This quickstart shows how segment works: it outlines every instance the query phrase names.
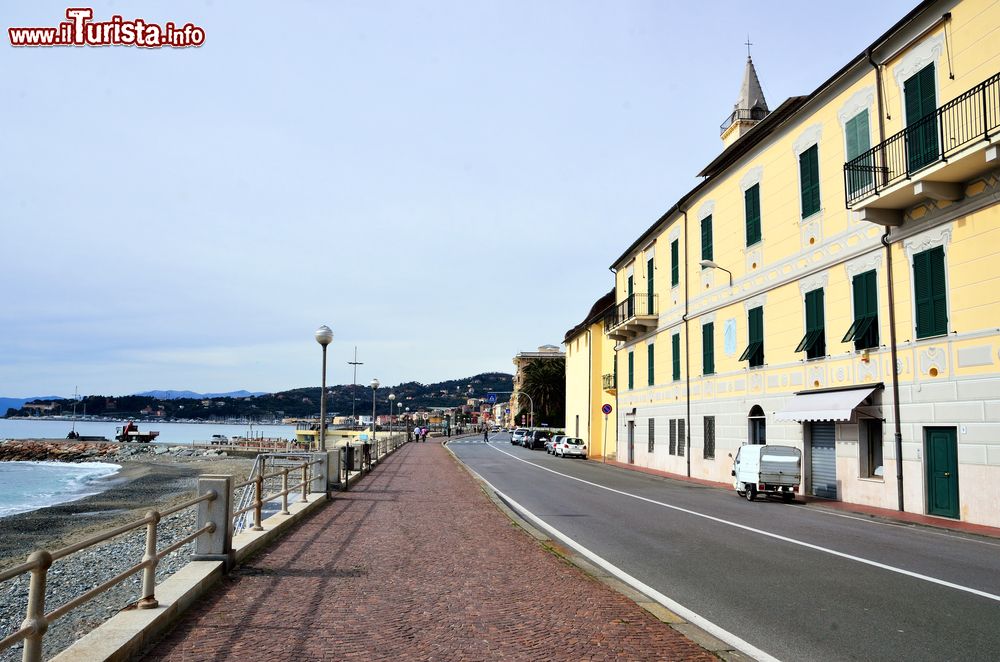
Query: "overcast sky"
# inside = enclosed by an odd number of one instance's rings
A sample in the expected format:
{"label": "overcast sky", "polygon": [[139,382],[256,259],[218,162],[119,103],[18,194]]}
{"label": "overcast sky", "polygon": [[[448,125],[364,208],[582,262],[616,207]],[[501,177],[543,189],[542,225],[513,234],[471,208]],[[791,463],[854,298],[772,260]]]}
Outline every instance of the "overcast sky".
{"label": "overcast sky", "polygon": [[748,33],[762,87],[772,110],[789,96],[809,93],[912,8],[917,0],[844,0],[838,3],[771,2],[563,1],[196,2],[93,3],[96,21],[113,16],[202,26],[207,39],[201,48],[148,50],[131,47],[11,48],[5,32],[9,26],[56,26],[68,4],[33,0],[3,3],[1,52],[3,134],[0,168],[0,396],[85,393],[120,394],[152,389],[272,391],[319,384],[321,355],[312,333],[322,323],[333,328],[328,382],[351,383],[351,353],[358,346],[358,382],[430,382],[488,371],[511,372],[514,353],[561,340],[614,281],[607,267],[631,242],[695,183],[697,172],[721,151],[718,128],[735,101],[742,77]]}

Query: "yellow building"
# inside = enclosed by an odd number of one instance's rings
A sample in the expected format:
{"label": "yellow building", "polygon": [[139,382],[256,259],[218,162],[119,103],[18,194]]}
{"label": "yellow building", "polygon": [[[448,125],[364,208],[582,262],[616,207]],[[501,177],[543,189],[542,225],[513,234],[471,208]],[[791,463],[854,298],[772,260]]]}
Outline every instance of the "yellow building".
{"label": "yellow building", "polygon": [[[515,427],[532,426],[536,423],[530,419],[534,406],[529,395],[523,391],[524,373],[525,368],[534,361],[541,361],[566,358],[564,352],[554,345],[542,345],[535,351],[523,351],[516,354],[513,360],[515,371],[513,379],[513,389],[509,402],[510,415],[509,424]],[[522,409],[528,412],[523,420],[515,420],[517,412]]]}
{"label": "yellow building", "polygon": [[749,58],[739,102],[721,128],[723,152],[699,173],[704,179],[633,242],[614,264],[616,304],[606,323],[618,360],[617,461],[728,483],[734,454],[742,443],[794,444],[803,450],[803,494],[1000,526],[1000,266],[993,254],[1000,241],[1000,156],[995,141],[1000,130],[1000,6],[995,0],[929,1],[922,3],[807,96],[790,98],[770,112]]}
{"label": "yellow building", "polygon": [[614,366],[614,342],[605,333],[604,323],[608,312],[615,304],[615,292],[612,290],[593,304],[585,319],[566,333],[564,340],[566,360],[566,415],[564,428],[567,435],[581,438],[587,446],[588,457],[601,458],[608,448],[615,449],[617,444],[613,417],[608,419],[610,431],[605,429],[605,418],[601,408],[606,404],[615,408],[616,388]]}

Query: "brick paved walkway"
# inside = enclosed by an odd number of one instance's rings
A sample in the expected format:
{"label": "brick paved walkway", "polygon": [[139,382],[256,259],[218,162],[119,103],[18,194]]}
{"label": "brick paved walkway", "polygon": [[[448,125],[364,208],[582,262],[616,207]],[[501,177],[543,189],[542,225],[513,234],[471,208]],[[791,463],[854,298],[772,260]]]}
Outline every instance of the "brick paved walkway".
{"label": "brick paved walkway", "polygon": [[502,514],[441,445],[429,444],[408,444],[355,486],[229,577],[192,609],[145,658],[151,660],[411,660],[717,660],[711,655],[622,596],[546,551]]}

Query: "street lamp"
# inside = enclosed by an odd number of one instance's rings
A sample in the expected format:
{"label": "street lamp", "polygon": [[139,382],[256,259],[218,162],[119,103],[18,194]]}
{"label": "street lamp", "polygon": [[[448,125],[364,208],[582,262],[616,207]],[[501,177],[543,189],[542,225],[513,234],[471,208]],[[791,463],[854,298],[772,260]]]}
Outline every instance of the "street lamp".
{"label": "street lamp", "polygon": [[702,268],[719,269],[726,272],[729,276],[729,281],[730,287],[732,287],[733,281],[733,277],[732,272],[720,266],[713,261],[709,260],[701,260],[699,263]]}
{"label": "street lamp", "polygon": [[[409,411],[410,413],[410,408],[405,406],[404,413],[404,422],[406,426],[407,436],[407,441],[410,442],[410,416]],[[403,406],[402,403],[399,403],[399,406]]]}
{"label": "street lamp", "polygon": [[376,436],[376,423],[375,419],[376,405],[376,392],[380,384],[377,378],[371,381],[370,386],[372,390],[372,441],[374,441]]}
{"label": "street lamp", "polygon": [[322,325],[316,331],[314,335],[316,340],[322,347],[322,369],[321,406],[320,441],[319,446],[321,451],[326,451],[326,443],[325,439],[326,427],[326,375],[327,353],[327,346],[332,342],[333,336],[332,330],[327,325]]}
{"label": "street lamp", "polygon": [[388,394],[389,408],[389,438],[391,443],[393,427],[392,429],[393,406],[396,397],[393,393]]}

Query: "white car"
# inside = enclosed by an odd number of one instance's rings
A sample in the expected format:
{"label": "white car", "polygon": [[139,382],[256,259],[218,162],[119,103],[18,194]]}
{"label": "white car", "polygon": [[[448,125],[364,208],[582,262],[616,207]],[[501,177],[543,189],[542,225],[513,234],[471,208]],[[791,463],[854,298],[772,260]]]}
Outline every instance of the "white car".
{"label": "white car", "polygon": [[522,428],[517,428],[511,435],[511,444],[520,444],[525,436],[530,432],[526,429]]}
{"label": "white car", "polygon": [[550,454],[554,453],[555,446],[563,439],[567,437],[564,435],[556,435],[551,438],[551,440],[545,443],[545,450]]}
{"label": "white car", "polygon": [[587,458],[587,448],[582,439],[570,437],[564,437],[559,443],[554,446],[554,454],[563,457],[578,457]]}

